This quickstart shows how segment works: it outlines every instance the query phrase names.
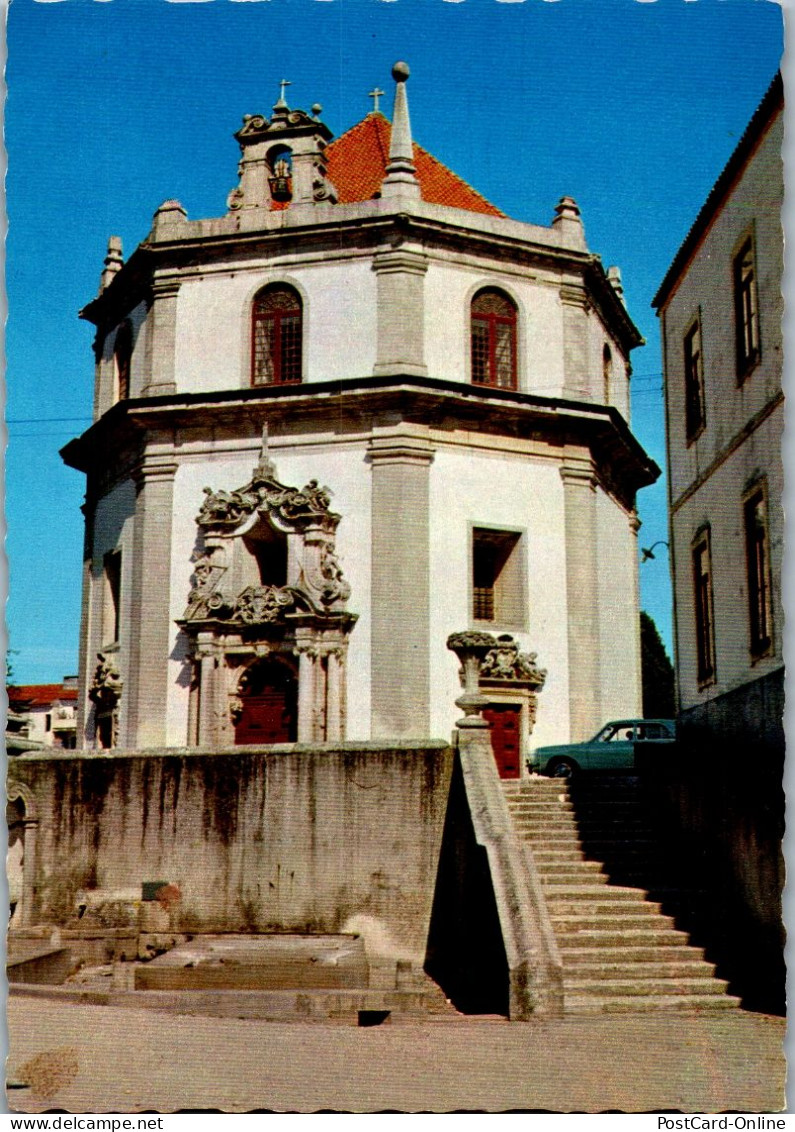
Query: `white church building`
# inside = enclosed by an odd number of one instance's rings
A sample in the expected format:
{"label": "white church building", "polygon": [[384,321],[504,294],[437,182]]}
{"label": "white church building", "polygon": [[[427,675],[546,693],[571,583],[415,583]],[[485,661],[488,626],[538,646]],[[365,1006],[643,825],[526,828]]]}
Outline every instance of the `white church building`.
{"label": "white church building", "polygon": [[500,659],[484,683],[501,774],[520,775],[529,747],[586,738],[610,717],[641,714],[636,493],[659,473],[630,431],[630,352],[643,341],[625,308],[619,272],[588,250],[579,209],[571,197],[560,199],[549,227],[511,220],[411,139],[404,64],[396,64],[393,123],[376,108],[336,141],[318,115],[288,108],[283,88],[270,117],[247,115],[235,137],[240,146],[239,181],[219,218],[190,220],[177,199],[160,205],[147,238],[124,262],[119,239],[111,237],[99,293],[80,314],[95,325],[96,387],[93,426],[63,449],[65,461],[87,475],[85,556],[79,677],[79,746],[228,748],[234,744],[447,737],[458,716],[459,666],[445,644],[449,634],[473,628],[502,636]]}

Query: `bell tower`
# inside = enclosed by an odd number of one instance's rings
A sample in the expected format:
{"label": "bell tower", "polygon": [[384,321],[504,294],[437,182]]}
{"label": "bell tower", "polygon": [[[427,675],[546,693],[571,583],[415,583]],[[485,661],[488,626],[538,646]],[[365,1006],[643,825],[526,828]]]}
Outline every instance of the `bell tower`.
{"label": "bell tower", "polygon": [[260,115],[245,115],[241,129],[234,135],[240,146],[242,155],[239,165],[239,184],[230,194],[227,204],[231,213],[254,209],[271,210],[337,200],[336,191],[327,178],[324,151],[333,134],[318,117],[323,108],[318,104],[312,106],[312,116],[301,110],[290,110],[285,99],[285,87],[291,84],[287,79],[280,82],[280,94],[270,119]]}

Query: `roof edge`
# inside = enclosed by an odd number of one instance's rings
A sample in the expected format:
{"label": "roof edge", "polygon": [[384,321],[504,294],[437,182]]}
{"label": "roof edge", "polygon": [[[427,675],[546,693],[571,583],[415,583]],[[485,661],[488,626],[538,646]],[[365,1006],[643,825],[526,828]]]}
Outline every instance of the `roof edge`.
{"label": "roof edge", "polygon": [[694,222],[676,254],[650,306],[659,311],[670,296],[687,262],[705,233],[718,208],[730,190],[737,174],[749,159],[758,142],[784,103],[784,93],[782,75],[778,71],[753,115],[737,146],[711,189]]}

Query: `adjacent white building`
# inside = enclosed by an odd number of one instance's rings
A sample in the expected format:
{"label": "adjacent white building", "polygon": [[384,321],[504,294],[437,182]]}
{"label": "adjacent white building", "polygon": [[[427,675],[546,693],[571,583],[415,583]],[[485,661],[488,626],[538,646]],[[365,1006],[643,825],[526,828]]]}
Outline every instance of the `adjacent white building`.
{"label": "adjacent white building", "polygon": [[458,715],[459,675],[445,638],[452,632],[477,627],[510,637],[502,656],[516,658],[489,682],[503,774],[519,774],[535,715],[533,745],[588,737],[605,719],[641,711],[635,493],[659,474],[629,428],[630,351],[642,341],[624,306],[620,275],[588,250],[579,208],[564,196],[549,227],[512,221],[412,140],[406,95],[407,67],[397,64],[394,122],[374,111],[336,141],[318,116],[275,103],[271,117],[247,116],[236,136],[241,152],[238,183],[219,218],[191,221],[175,199],[158,208],[149,237],[123,262],[119,240],[111,238],[99,293],[81,314],[97,326],[95,422],[63,451],[65,461],[87,474],[85,569],[80,662],[81,725],[86,744],[138,747],[447,736]]}
{"label": "adjacent white building", "polygon": [[783,245],[780,212],[783,199],[783,90],[777,76],[689,232],[654,300],[662,323],[666,395],[672,571],[674,582],[676,663],[681,728],[703,730],[715,737],[776,744],[783,750],[783,616],[781,590],[783,543],[783,477],[781,448],[784,420],[782,383]]}

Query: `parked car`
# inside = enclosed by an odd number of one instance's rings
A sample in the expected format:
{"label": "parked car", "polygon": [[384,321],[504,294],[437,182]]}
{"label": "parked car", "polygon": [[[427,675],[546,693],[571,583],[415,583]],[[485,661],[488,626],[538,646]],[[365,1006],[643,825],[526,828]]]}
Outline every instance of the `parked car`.
{"label": "parked car", "polygon": [[528,768],[532,772],[558,777],[568,777],[581,770],[625,770],[634,768],[636,743],[659,744],[662,748],[675,742],[675,724],[673,720],[659,719],[629,719],[612,721],[604,725],[593,738],[583,742],[537,748],[528,759]]}

